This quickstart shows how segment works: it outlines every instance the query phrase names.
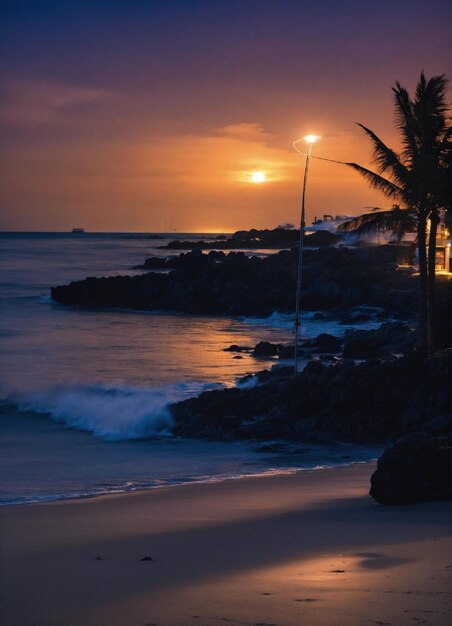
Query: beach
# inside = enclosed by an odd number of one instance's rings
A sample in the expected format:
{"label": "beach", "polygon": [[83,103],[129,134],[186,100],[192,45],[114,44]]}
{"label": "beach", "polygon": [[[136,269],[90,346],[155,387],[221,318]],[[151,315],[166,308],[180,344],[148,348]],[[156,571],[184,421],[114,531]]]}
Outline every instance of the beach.
{"label": "beach", "polygon": [[335,469],[305,470],[290,474],[159,488],[132,493],[33,505],[4,507],[0,510],[2,545],[1,624],[30,626],[127,625],[222,625],[335,626],[376,624],[398,626],[414,624],[444,625],[449,624],[451,591],[450,505],[444,502],[388,507],[377,505],[367,494],[374,463],[363,463]]}
{"label": "beach", "polygon": [[3,115],[0,241],[0,626],[452,626],[452,164],[451,83],[447,75],[450,7],[446,0],[402,2],[309,2],[305,0],[58,0],[5,0],[1,3]]}

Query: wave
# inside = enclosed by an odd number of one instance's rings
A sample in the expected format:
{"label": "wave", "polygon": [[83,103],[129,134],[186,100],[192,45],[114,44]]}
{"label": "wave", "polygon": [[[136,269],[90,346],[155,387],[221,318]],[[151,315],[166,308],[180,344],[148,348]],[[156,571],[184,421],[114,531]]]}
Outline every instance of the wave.
{"label": "wave", "polygon": [[141,439],[156,436],[169,436],[173,422],[169,408],[170,404],[186,398],[198,395],[204,391],[221,387],[217,384],[195,383],[180,382],[172,385],[166,385],[148,389],[134,386],[114,386],[105,384],[60,386],[46,390],[11,394],[6,398],[6,403],[12,404],[21,412],[29,411],[48,415],[53,419],[71,428],[90,432],[100,438],[111,441]]}
{"label": "wave", "polygon": [[252,324],[257,326],[261,326],[274,328],[281,329],[292,329],[294,325],[294,321],[295,317],[294,313],[280,313],[276,311],[270,315],[264,318],[240,316],[238,319],[246,323]]}
{"label": "wave", "polygon": [[[342,337],[347,329],[360,329],[367,330],[379,328],[382,324],[382,320],[378,316],[382,309],[377,307],[357,306],[350,310],[351,319],[361,313],[365,313],[369,316],[369,320],[363,321],[358,320],[347,323],[342,323],[340,317],[333,316],[327,311],[302,311],[301,318],[301,326],[303,338],[314,338],[322,333],[327,333],[338,337]],[[242,317],[238,318],[244,322],[259,326],[282,330],[293,330],[295,317],[294,313],[284,313],[274,312],[266,318]],[[389,318],[385,321],[396,321],[395,318]]]}

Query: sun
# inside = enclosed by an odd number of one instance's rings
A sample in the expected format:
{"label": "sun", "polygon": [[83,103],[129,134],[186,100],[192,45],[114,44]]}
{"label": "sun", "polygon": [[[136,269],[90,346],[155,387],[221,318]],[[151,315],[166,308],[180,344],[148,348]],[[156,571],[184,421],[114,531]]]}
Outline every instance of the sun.
{"label": "sun", "polygon": [[256,171],[251,174],[251,180],[253,183],[257,183],[259,184],[265,182],[266,178],[264,172],[260,171]]}

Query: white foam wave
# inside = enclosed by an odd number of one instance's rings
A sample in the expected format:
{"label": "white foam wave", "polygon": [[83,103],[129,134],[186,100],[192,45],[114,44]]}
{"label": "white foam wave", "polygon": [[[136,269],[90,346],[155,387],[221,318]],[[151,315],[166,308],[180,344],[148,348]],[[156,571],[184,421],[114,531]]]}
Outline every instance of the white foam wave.
{"label": "white foam wave", "polygon": [[127,386],[115,386],[100,384],[88,386],[77,385],[51,388],[47,390],[13,394],[8,397],[7,401],[16,405],[20,411],[31,411],[43,414],[48,414],[56,421],[64,423],[67,427],[90,432],[102,439],[113,441],[140,439],[152,436],[162,436],[170,434],[169,430],[172,425],[172,419],[168,405],[188,397],[197,396],[200,392],[220,386],[215,384],[185,383],[184,382],[152,388],[146,388]]}
{"label": "white foam wave", "polygon": [[[375,316],[382,310],[375,307],[361,307],[357,306],[351,311],[354,313],[367,313],[370,319],[366,321],[358,321],[350,323],[341,323],[339,318],[332,318],[328,312],[316,311],[302,311],[301,318],[301,334],[304,339],[311,339],[316,337],[322,333],[327,333],[338,337],[342,337],[347,329],[363,329],[367,330],[379,328],[383,322]],[[243,322],[274,329],[283,330],[293,330],[295,315],[275,312],[265,318],[240,317]],[[317,314],[323,314],[323,318],[317,319]],[[396,321],[391,318],[386,321]]]}
{"label": "white foam wave", "polygon": [[257,386],[259,381],[257,376],[255,375],[247,375],[247,376],[240,378],[235,381],[235,386],[240,389],[249,389],[253,388]]}
{"label": "white foam wave", "polygon": [[264,318],[250,317],[240,317],[239,319],[246,323],[252,324],[256,326],[261,326],[279,329],[293,329],[294,324],[295,315],[291,313],[287,314],[274,311],[270,316]]}

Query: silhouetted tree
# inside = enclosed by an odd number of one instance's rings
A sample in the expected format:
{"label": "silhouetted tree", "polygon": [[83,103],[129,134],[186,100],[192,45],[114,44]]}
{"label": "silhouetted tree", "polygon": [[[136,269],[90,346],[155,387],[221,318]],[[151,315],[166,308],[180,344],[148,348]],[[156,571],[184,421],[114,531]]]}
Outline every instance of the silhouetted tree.
{"label": "silhouetted tree", "polygon": [[[440,209],[445,209],[450,215],[451,181],[451,139],[452,131],[446,98],[447,81],[444,75],[435,76],[427,80],[422,72],[416,88],[414,99],[410,98],[408,91],[397,82],[393,90],[395,101],[396,124],[401,134],[402,150],[400,155],[390,148],[371,130],[362,124],[358,124],[370,138],[373,148],[373,155],[377,168],[377,173],[356,163],[346,163],[357,171],[369,182],[370,186],[380,191],[387,197],[400,203],[416,219],[419,256],[419,304],[417,341],[419,350],[425,354],[432,351],[434,347],[435,262],[436,235]],[[427,222],[430,218],[429,251],[427,259]],[[381,218],[381,214],[373,214],[376,224]],[[361,216],[361,225],[366,221]]]}

